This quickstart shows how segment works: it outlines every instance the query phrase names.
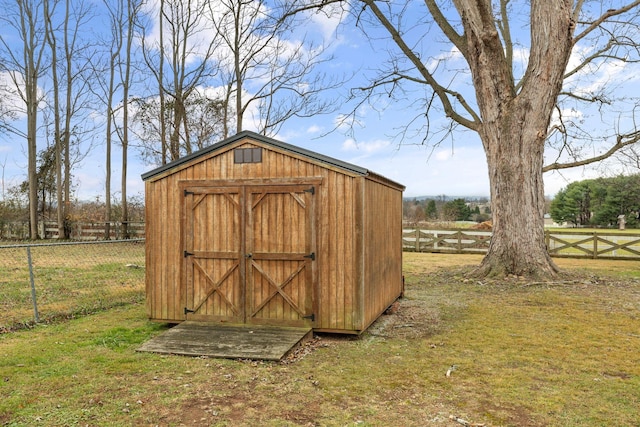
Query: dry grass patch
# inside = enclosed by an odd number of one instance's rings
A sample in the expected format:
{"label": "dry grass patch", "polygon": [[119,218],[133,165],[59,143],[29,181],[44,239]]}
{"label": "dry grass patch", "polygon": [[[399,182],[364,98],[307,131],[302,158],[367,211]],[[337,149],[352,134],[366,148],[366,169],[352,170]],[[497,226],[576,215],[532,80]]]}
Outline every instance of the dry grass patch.
{"label": "dry grass patch", "polygon": [[[119,305],[142,301],[144,297],[144,242],[128,241],[126,242],[111,242],[67,244],[37,244],[30,248],[39,316],[42,322],[103,310]],[[27,261],[27,247],[12,245],[0,247],[0,332],[27,327],[33,324],[34,314],[29,268]]]}
{"label": "dry grass patch", "polygon": [[287,426],[461,426],[448,418],[452,415],[486,426],[637,426],[640,397],[640,283],[636,277],[637,262],[615,267],[604,261],[568,260],[574,273],[555,283],[527,283],[517,278],[489,283],[466,279],[465,272],[480,261],[479,256],[405,254],[406,294],[395,314],[384,316],[359,338],[321,334],[299,357],[284,364],[165,356],[134,352],[141,342],[162,331],[164,326],[146,322],[142,305],[116,309],[63,324],[0,335],[0,425],[17,426],[40,425]]}

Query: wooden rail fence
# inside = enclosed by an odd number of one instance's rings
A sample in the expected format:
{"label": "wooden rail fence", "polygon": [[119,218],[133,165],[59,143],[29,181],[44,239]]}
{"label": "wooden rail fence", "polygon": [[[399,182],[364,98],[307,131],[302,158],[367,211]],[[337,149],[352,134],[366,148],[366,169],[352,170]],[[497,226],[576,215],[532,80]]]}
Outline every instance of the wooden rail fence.
{"label": "wooden rail fence", "polygon": [[[71,240],[90,241],[105,240],[105,232],[107,224],[109,225],[109,240],[115,240],[141,238],[145,238],[145,226],[144,222],[131,222],[127,223],[126,231],[123,222],[70,222]],[[29,240],[29,222],[0,222],[0,239],[15,240]],[[40,221],[38,234],[41,239],[58,239],[58,229],[57,222],[53,221]]]}
{"label": "wooden rail fence", "polygon": [[[585,232],[577,231],[559,231],[545,230],[546,245],[551,256],[556,257],[606,259],[640,260],[640,233],[618,233],[605,230]],[[445,253],[475,253],[482,254],[487,252],[492,235],[492,231],[468,229],[447,229],[433,230],[404,228],[403,233],[403,249],[407,251]]]}

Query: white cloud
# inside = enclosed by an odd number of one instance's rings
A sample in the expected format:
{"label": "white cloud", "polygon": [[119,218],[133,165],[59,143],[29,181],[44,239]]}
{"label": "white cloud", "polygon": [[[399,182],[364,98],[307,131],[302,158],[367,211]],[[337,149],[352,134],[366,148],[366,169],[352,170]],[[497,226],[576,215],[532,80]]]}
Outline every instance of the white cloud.
{"label": "white cloud", "polygon": [[560,118],[561,116],[564,123],[570,120],[574,122],[578,122],[583,119],[584,115],[582,111],[576,109],[570,108],[565,108],[560,111],[560,114],[555,108],[553,111],[550,123],[550,128],[560,125]]}
{"label": "white cloud", "polygon": [[336,129],[336,130],[345,132],[354,127],[363,127],[364,123],[360,120],[356,119],[351,115],[343,114],[339,114],[334,117],[333,121],[333,125]]}
{"label": "white cloud", "polygon": [[390,142],[387,140],[378,139],[369,141],[365,141],[357,142],[352,139],[346,139],[343,143],[341,149],[344,151],[359,152],[370,155],[378,152],[390,146]]}
{"label": "white cloud", "polygon": [[322,131],[322,127],[318,125],[312,125],[307,128],[306,133],[310,134],[314,134],[318,133]]}
{"label": "white cloud", "polygon": [[406,186],[405,196],[410,197],[429,195],[468,196],[489,196],[488,174],[484,154],[481,147],[465,147],[457,148],[454,152],[443,150],[430,157],[430,150],[423,146],[403,146],[396,150],[362,160],[361,165]]}
{"label": "white cloud", "polygon": [[333,38],[337,28],[347,15],[346,11],[342,9],[348,5],[340,3],[341,4],[329,4],[324,6],[319,10],[310,12],[310,19],[319,29],[325,41],[327,41]]}
{"label": "white cloud", "polygon": [[446,161],[450,159],[451,157],[451,151],[449,150],[440,150],[436,152],[435,151],[434,157],[436,160],[441,161]]}
{"label": "white cloud", "polygon": [[[618,85],[628,81],[638,79],[637,73],[628,71],[628,63],[622,61],[601,59],[593,61],[582,68],[568,78],[565,82],[565,87],[577,94],[587,95],[603,91],[604,88],[613,82]],[[570,72],[577,69],[588,57],[594,53],[596,46],[580,46],[574,48],[570,57],[567,67],[567,71]]]}
{"label": "white cloud", "polygon": [[440,63],[447,62],[454,62],[460,60],[465,60],[461,53],[457,47],[453,46],[448,52],[444,52],[434,57],[430,58],[427,64],[427,67],[431,73],[434,73],[439,66]]}
{"label": "white cloud", "polygon": [[[0,73],[0,95],[2,98],[3,108],[15,114],[15,118],[18,119],[26,117],[26,111],[24,102],[20,96],[16,86],[23,88],[25,84],[24,81],[24,77],[16,71],[11,74],[4,72]],[[43,99],[43,90],[39,87],[38,92],[39,99]],[[44,104],[44,99],[41,103]]]}

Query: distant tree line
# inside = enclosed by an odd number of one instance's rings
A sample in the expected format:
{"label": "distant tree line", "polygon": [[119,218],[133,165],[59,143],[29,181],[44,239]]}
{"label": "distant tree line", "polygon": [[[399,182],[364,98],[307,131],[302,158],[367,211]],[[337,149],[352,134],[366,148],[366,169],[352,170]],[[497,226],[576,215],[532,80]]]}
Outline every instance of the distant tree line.
{"label": "distant tree line", "polygon": [[[0,201],[0,224],[11,222],[29,222],[28,194],[24,190],[24,185],[11,187],[5,195],[5,199]],[[66,221],[67,226],[71,223],[104,223],[105,200],[98,196],[94,200],[88,201],[72,200],[68,207],[69,214]],[[127,202],[127,215],[123,214],[123,202],[116,196],[112,196],[112,217],[110,221],[117,222],[144,222],[144,197],[140,195],[132,195]],[[43,197],[39,205],[39,214],[44,221],[56,220],[57,207],[55,198]]]}
{"label": "distant tree line", "polygon": [[638,228],[640,224],[638,218],[640,211],[640,174],[628,176],[621,176],[613,178],[601,178],[576,182],[570,184],[565,188],[559,191],[551,204],[550,214],[553,220],[558,223],[567,223],[577,226],[610,227],[616,227],[622,214],[628,228]]}
{"label": "distant tree line", "polygon": [[472,199],[458,198],[453,199],[443,195],[431,198],[421,198],[405,199],[403,202],[403,217],[405,221],[416,224],[420,222],[457,221],[469,221],[482,222],[491,219],[491,212],[487,198],[476,198]]}

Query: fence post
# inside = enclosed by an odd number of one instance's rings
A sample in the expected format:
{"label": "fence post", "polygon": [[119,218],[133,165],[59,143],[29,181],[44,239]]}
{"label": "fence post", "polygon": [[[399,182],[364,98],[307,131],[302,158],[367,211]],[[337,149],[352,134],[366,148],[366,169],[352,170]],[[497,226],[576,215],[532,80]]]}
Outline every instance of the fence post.
{"label": "fence post", "polygon": [[34,278],[32,260],[31,251],[31,247],[27,245],[27,253],[29,272],[31,289],[31,293],[34,312],[34,318],[36,323],[39,323],[39,315],[37,305],[36,291]]}
{"label": "fence post", "polygon": [[[598,238],[597,231],[595,232],[593,232],[593,259],[597,259],[598,255]],[[615,257],[615,253],[614,251],[614,255]]]}
{"label": "fence post", "polygon": [[544,230],[545,238],[545,245],[548,253],[550,250],[550,231],[548,230]]}
{"label": "fence post", "polygon": [[415,253],[420,252],[420,243],[419,245],[420,230],[417,226],[415,229]]}

